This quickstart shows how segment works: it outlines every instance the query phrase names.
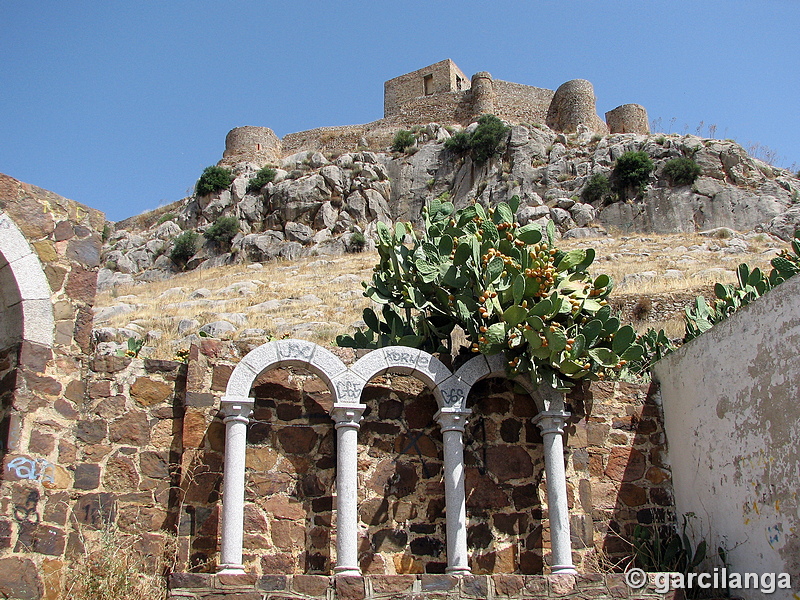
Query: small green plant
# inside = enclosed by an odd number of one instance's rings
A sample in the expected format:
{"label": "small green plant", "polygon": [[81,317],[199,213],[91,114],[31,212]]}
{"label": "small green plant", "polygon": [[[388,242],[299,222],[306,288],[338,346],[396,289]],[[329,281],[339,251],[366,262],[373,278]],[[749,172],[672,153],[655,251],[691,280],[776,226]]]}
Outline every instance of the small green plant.
{"label": "small green plant", "polygon": [[219,166],[208,166],[203,172],[196,185],[195,189],[197,196],[202,196],[217,192],[228,188],[233,183],[233,177],[230,170]]}
{"label": "small green plant", "polygon": [[653,163],[649,156],[644,152],[640,151],[636,152],[631,151],[625,153],[619,157],[613,171],[612,178],[619,192],[622,193],[632,189],[640,193],[644,191],[654,167]]}
{"label": "small green plant", "polygon": [[144,337],[140,338],[129,337],[127,341],[127,350],[118,349],[117,356],[124,356],[136,359],[144,346],[146,341]]}
{"label": "small green plant", "polygon": [[177,214],[176,213],[168,212],[169,213],[165,213],[158,218],[157,224],[160,225],[168,221],[169,221],[173,220],[177,218]]}
{"label": "small green plant", "polygon": [[603,200],[609,196],[611,192],[611,186],[608,177],[599,173],[592,176],[588,181],[581,193],[582,200],[586,203],[592,203]]}
{"label": "small green plant", "polygon": [[181,349],[177,350],[173,359],[173,360],[177,362],[188,363],[190,352],[188,349]]}
{"label": "small green plant", "polygon": [[114,232],[113,228],[109,223],[105,223],[103,229],[101,237],[103,242],[106,242]]}
{"label": "small green plant", "polygon": [[274,181],[277,174],[276,169],[266,166],[259,170],[255,177],[248,182],[247,193],[259,192],[266,184]]}
{"label": "small green plant", "polygon": [[350,236],[348,245],[347,246],[347,251],[354,253],[362,252],[366,245],[366,238],[362,232],[356,231]]}
{"label": "small green plant", "polygon": [[673,186],[690,185],[701,175],[702,171],[701,167],[691,158],[685,157],[679,157],[667,161],[663,169],[663,173]]}
{"label": "small green plant", "polygon": [[220,217],[212,225],[207,228],[203,234],[205,238],[213,242],[219,247],[224,248],[229,247],[232,240],[239,231],[239,221],[234,217]]}
{"label": "small green plant", "polygon": [[184,232],[175,238],[172,250],[170,254],[171,260],[182,268],[197,251],[199,235],[194,231],[190,230]]}
{"label": "small green plant", "polygon": [[399,130],[395,135],[392,142],[391,149],[394,152],[402,153],[416,144],[417,140],[415,135],[412,131],[404,130]]}
{"label": "small green plant", "polygon": [[455,134],[445,142],[445,148],[455,153],[463,153],[470,151],[475,162],[482,163],[499,153],[502,149],[509,130],[496,115],[486,114],[479,118],[477,127],[471,135],[463,131]]}

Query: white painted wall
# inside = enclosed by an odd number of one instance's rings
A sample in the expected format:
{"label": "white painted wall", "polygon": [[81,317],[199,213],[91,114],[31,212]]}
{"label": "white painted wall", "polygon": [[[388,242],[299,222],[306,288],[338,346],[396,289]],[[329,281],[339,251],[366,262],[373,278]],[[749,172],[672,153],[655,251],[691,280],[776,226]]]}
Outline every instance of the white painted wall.
{"label": "white painted wall", "polygon": [[727,548],[733,572],[786,572],[791,575],[793,591],[777,591],[770,596],[747,590],[735,591],[733,595],[745,598],[800,599],[800,591],[800,431],[800,276],[793,277],[658,363],[653,374],[661,385],[669,457],[672,467],[677,514],[695,513],[695,540],[705,538],[713,552],[720,544]]}

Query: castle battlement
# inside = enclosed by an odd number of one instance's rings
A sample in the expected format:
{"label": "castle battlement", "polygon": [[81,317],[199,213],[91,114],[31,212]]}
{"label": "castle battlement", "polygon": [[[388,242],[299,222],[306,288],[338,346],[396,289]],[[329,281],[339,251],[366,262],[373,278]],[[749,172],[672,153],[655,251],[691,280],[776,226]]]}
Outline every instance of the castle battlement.
{"label": "castle battlement", "polygon": [[597,116],[594,89],[589,81],[581,79],[571,80],[552,90],[495,79],[487,71],[481,71],[468,78],[451,59],[446,59],[421,69],[392,78],[384,83],[384,118],[366,124],[335,127],[324,127],[288,134],[281,141],[270,128],[250,126],[235,128],[228,134],[222,164],[232,165],[245,160],[265,164],[301,150],[337,152],[351,151],[361,147],[376,149],[387,147],[398,129],[433,123],[465,126],[475,121],[483,114],[493,114],[511,123],[545,124],[554,131],[571,133],[583,130],[603,135],[610,133],[649,133],[649,122],[645,108],[637,104],[626,104],[607,112],[604,120]]}

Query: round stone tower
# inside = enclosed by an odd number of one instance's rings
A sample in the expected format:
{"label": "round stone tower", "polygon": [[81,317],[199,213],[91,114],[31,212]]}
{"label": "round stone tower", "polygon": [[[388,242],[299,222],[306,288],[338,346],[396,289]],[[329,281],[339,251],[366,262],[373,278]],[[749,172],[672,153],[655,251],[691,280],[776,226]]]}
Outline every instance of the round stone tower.
{"label": "round stone tower", "polygon": [[230,164],[245,161],[250,161],[262,164],[277,162],[282,156],[282,142],[269,127],[242,126],[233,129],[226,135],[225,149],[221,163]]}
{"label": "round stone tower", "polygon": [[478,116],[489,113],[494,113],[495,109],[495,94],[494,90],[493,79],[490,73],[483,71],[473,75],[471,81],[471,89],[473,97],[472,105],[474,116]]}
{"label": "round stone tower", "polygon": [[605,113],[606,120],[610,133],[626,133],[649,134],[650,132],[648,115],[646,110],[643,106],[636,104],[625,104]]}
{"label": "round stone tower", "polygon": [[578,130],[578,126],[583,125],[590,131],[601,134],[607,134],[608,130],[605,124],[596,113],[596,100],[592,84],[588,80],[576,79],[564,83],[556,90],[548,110],[546,124],[555,131],[573,133]]}

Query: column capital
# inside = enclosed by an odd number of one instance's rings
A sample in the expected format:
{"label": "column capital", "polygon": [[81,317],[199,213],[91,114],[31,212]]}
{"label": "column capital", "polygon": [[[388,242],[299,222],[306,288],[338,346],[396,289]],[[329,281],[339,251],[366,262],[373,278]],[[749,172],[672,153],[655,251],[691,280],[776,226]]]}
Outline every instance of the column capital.
{"label": "column capital", "polygon": [[434,416],[434,418],[439,424],[442,431],[457,431],[464,432],[468,416],[471,414],[471,410],[459,411],[447,411],[439,410]]}
{"label": "column capital", "polygon": [[222,396],[220,410],[224,417],[223,422],[236,421],[240,421],[249,422],[249,417],[253,414],[254,399],[249,397],[229,396]]}
{"label": "column capital", "polygon": [[335,422],[335,428],[346,427],[352,427],[357,429],[360,427],[359,423],[366,408],[365,404],[349,404],[347,405],[334,405],[330,412],[331,416]]}
{"label": "column capital", "polygon": [[539,427],[542,435],[550,433],[556,433],[562,436],[564,426],[571,413],[563,411],[542,411],[533,418],[533,423]]}

